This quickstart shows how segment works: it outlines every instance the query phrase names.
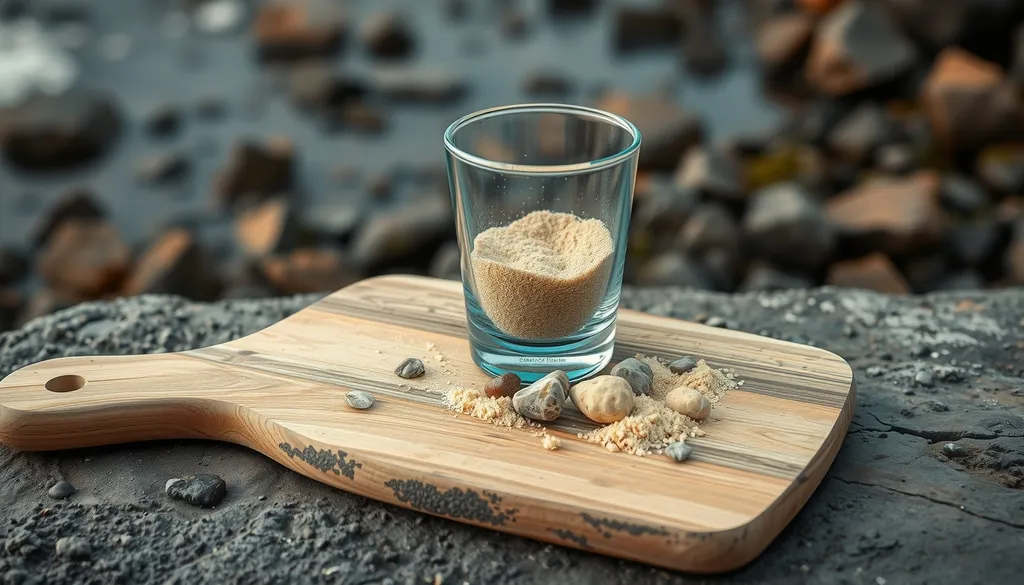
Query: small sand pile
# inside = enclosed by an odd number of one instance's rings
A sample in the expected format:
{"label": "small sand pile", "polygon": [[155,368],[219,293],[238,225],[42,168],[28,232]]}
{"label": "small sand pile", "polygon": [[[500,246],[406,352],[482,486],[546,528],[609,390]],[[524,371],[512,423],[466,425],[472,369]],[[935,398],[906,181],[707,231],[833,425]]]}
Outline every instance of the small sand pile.
{"label": "small sand pile", "polygon": [[630,415],[621,420],[586,433],[580,433],[578,437],[593,443],[601,444],[607,449],[614,452],[620,451],[640,456],[659,451],[670,444],[682,440],[686,437],[703,436],[704,432],[700,429],[697,421],[669,409],[665,404],[665,397],[671,390],[680,386],[687,386],[701,392],[713,405],[720,402],[728,390],[739,386],[732,373],[712,368],[703,360],[699,360],[696,367],[689,372],[678,375],[672,373],[667,366],[655,358],[638,355],[634,357],[650,366],[654,376],[650,396],[636,396],[634,410]]}
{"label": "small sand pile", "polygon": [[478,389],[472,388],[456,387],[449,390],[444,398],[447,408],[456,412],[469,415],[496,425],[511,428],[523,428],[529,426],[537,426],[518,414],[513,407],[511,398],[507,397],[493,398],[486,396]]}
{"label": "small sand pile", "polygon": [[477,294],[483,310],[499,329],[510,335],[525,339],[552,339],[572,334],[584,326],[595,313],[605,294],[611,270],[614,245],[610,232],[602,221],[597,219],[582,219],[572,214],[542,210],[533,212],[507,226],[491,228],[475,237],[471,259]]}

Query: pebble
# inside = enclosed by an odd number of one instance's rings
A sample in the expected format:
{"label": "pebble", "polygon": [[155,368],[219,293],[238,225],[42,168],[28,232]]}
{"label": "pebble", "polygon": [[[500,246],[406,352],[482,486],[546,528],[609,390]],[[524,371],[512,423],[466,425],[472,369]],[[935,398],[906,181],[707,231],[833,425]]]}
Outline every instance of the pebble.
{"label": "pebble", "polygon": [[495,398],[499,398],[505,396],[510,397],[514,396],[521,386],[521,380],[519,376],[513,373],[506,373],[490,380],[484,387],[484,392],[488,397]]}
{"label": "pebble", "polygon": [[560,415],[566,398],[566,391],[569,386],[568,378],[564,371],[557,370],[548,374],[527,387],[516,392],[513,398],[513,407],[520,415],[533,420],[549,421],[557,419]]}
{"label": "pebble", "polygon": [[924,386],[931,386],[933,383],[933,378],[932,374],[926,371],[919,371],[915,376],[915,381],[920,384]]}
{"label": "pebble", "polygon": [[669,368],[672,373],[679,375],[688,372],[696,367],[698,359],[690,356],[683,356],[669,364]]}
{"label": "pebble", "polygon": [[356,390],[346,393],[346,402],[353,408],[363,410],[370,408],[375,402],[375,397],[370,393],[365,391]]}
{"label": "pebble", "polygon": [[724,318],[716,316],[711,316],[704,324],[711,327],[721,328],[725,328],[726,324],[726,320]]}
{"label": "pebble", "polygon": [[64,537],[57,540],[55,546],[55,551],[58,556],[76,560],[83,560],[88,559],[91,555],[91,547],[86,539],[79,537]]}
{"label": "pebble", "polygon": [[681,441],[670,444],[665,450],[665,454],[677,462],[682,462],[689,458],[693,450],[691,446],[685,444],[685,443]]}
{"label": "pebble", "polygon": [[165,491],[172,499],[181,500],[195,506],[207,508],[214,507],[221,502],[226,493],[226,482],[217,475],[209,474],[196,474],[168,480],[165,485]]}
{"label": "pebble", "polygon": [[942,451],[945,456],[952,458],[965,457],[969,455],[969,452],[967,448],[956,443],[948,443],[943,446]]}
{"label": "pebble", "polygon": [[632,411],[635,403],[634,398],[634,391],[629,382],[622,377],[611,375],[605,375],[581,382],[571,388],[570,393],[573,402],[585,417],[602,424],[615,422],[623,419]]}
{"label": "pebble", "polygon": [[54,499],[64,499],[74,494],[77,490],[72,484],[66,481],[59,481],[49,488],[47,495]]}
{"label": "pebble", "polygon": [[711,406],[709,401],[698,391],[685,386],[681,386],[674,389],[667,394],[665,403],[667,407],[679,413],[698,421],[706,418],[710,413]]}
{"label": "pebble", "polygon": [[416,358],[407,358],[394,370],[397,376],[407,379],[411,379],[421,376],[425,373],[425,367],[422,361]]}
{"label": "pebble", "polygon": [[628,382],[632,390],[635,395],[649,395],[653,379],[653,373],[650,367],[645,363],[635,358],[629,358],[619,363],[610,371],[610,375],[622,378]]}

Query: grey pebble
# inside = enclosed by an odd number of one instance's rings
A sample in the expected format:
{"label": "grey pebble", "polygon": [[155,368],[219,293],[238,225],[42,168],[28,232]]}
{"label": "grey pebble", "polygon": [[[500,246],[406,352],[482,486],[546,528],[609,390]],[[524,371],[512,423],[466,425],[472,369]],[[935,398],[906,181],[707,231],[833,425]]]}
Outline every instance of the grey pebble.
{"label": "grey pebble", "polygon": [[568,377],[564,372],[557,370],[548,374],[527,387],[520,390],[513,395],[513,408],[522,416],[532,420],[551,421],[559,417],[568,393]]}
{"label": "grey pebble", "polygon": [[610,371],[610,375],[620,377],[626,380],[629,384],[635,395],[650,395],[651,387],[653,380],[653,372],[647,364],[635,358],[629,358],[619,363]]}
{"label": "grey pebble", "polygon": [[933,378],[932,374],[926,371],[919,371],[915,376],[915,381],[920,384],[924,386],[931,386],[933,383]]}
{"label": "grey pebble", "polygon": [[670,371],[675,374],[682,374],[688,372],[696,367],[698,360],[691,356],[683,356],[674,361],[669,364]]}
{"label": "grey pebble", "polygon": [[346,402],[353,408],[363,410],[370,408],[375,402],[375,397],[370,393],[365,391],[356,390],[346,393]]}
{"label": "grey pebble", "polygon": [[57,540],[55,546],[55,551],[57,556],[77,560],[81,560],[88,559],[91,555],[91,547],[86,539],[79,537],[64,537]]}
{"label": "grey pebble", "polygon": [[59,481],[49,488],[47,495],[54,499],[64,499],[74,494],[77,490],[72,484],[66,481]]}
{"label": "grey pebble", "polygon": [[420,359],[414,358],[407,358],[394,370],[397,376],[407,379],[419,377],[425,373],[425,368],[423,363]]}
{"label": "grey pebble", "polygon": [[692,452],[692,447],[680,441],[670,444],[665,450],[665,454],[677,462],[681,462],[689,458]]}
{"label": "grey pebble", "polygon": [[712,316],[704,324],[711,327],[721,328],[725,328],[727,324],[726,320],[722,317]]}
{"label": "grey pebble", "polygon": [[969,451],[963,446],[956,443],[948,443],[944,445],[942,450],[943,454],[950,458],[965,457],[969,455]]}
{"label": "grey pebble", "polygon": [[205,508],[215,507],[222,500],[226,493],[226,484],[223,479],[216,475],[210,474],[196,474],[168,480],[165,485],[165,492],[173,499],[184,501],[192,505]]}

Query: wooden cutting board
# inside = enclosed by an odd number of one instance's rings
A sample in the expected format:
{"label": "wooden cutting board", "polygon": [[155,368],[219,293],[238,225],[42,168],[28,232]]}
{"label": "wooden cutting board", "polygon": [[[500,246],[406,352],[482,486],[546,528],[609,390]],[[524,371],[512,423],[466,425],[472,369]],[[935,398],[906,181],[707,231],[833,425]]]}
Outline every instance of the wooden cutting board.
{"label": "wooden cutting board", "polygon": [[[548,452],[529,431],[504,428],[444,409],[441,393],[451,381],[482,386],[488,377],[472,363],[468,349],[461,283],[419,277],[387,276],[365,280],[326,297],[267,329],[225,344],[173,354],[59,358],[28,366],[0,381],[0,441],[20,450],[53,450],[159,439],[200,438],[227,441],[247,446],[308,477],[363,496],[461,522],[571,547],[684,571],[708,573],[734,570],[758,556],[802,507],[822,479],[844,439],[855,403],[852,371],[843,359],[822,349],[625,310],[619,312],[615,362],[639,353],[671,359],[686,354],[705,358],[711,366],[732,368],[745,384],[729,393],[702,427],[708,435],[687,440],[694,448],[690,460],[678,464],[661,455],[642,457],[612,452],[575,436],[594,427],[573,408],[547,430],[562,440],[560,449]],[[403,380],[392,372],[405,357],[423,358],[429,372],[420,379]],[[350,388],[371,391],[378,401],[369,411],[347,407],[345,394]]]}

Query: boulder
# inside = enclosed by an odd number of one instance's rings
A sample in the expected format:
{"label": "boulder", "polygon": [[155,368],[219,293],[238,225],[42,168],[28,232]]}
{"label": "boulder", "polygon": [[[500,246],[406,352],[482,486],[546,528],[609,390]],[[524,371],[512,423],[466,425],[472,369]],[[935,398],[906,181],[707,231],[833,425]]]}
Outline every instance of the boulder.
{"label": "boulder", "polygon": [[130,265],[131,253],[113,225],[102,219],[72,219],[61,223],[38,256],[38,270],[48,285],[58,290],[89,298],[95,298],[112,291],[119,286]]}
{"label": "boulder", "polygon": [[909,294],[911,290],[909,283],[888,257],[880,253],[874,253],[862,258],[838,262],[832,265],[828,273],[826,283],[832,286],[850,288],[865,289],[890,294]]}
{"label": "boulder", "polygon": [[620,91],[612,91],[605,94],[596,101],[594,107],[622,116],[632,122],[638,129],[642,136],[643,143],[639,156],[638,167],[643,170],[662,171],[671,171],[675,169],[683,155],[692,147],[700,143],[704,132],[700,119],[688,110],[664,98],[653,96],[639,96]]}
{"label": "boulder", "polygon": [[836,234],[823,205],[798,184],[790,182],[775,185],[761,190],[752,198],[743,220],[743,229],[752,254],[780,267],[788,267],[800,271],[813,273],[831,258],[836,240]]}
{"label": "boulder", "polygon": [[260,4],[253,20],[251,32],[254,39],[257,57],[264,61],[298,60],[329,57],[335,54],[340,47],[348,26],[347,16],[340,4],[326,0],[272,0]]}
{"label": "boulder", "polygon": [[160,234],[135,262],[125,281],[123,294],[129,296],[144,294],[174,294],[201,301],[211,301],[217,299],[222,287],[215,262],[207,250],[198,242],[193,234],[183,228],[175,227]]}

